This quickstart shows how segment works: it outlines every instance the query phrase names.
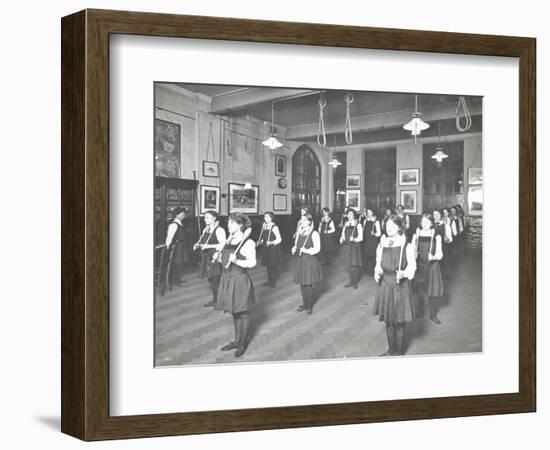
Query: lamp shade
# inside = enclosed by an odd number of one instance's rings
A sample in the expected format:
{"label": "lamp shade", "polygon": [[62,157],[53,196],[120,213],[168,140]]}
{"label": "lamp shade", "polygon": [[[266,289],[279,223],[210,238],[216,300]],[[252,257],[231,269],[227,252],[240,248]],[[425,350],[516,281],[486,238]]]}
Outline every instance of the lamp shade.
{"label": "lamp shade", "polygon": [[246,182],[248,183],[245,183],[244,188],[245,190],[249,190],[252,189],[252,186],[250,182]]}
{"label": "lamp shade", "polygon": [[430,125],[421,119],[421,113],[416,112],[412,114],[413,118],[406,124],[402,126],[406,130],[411,131],[411,134],[416,137],[416,136],[420,135],[421,131],[428,129]]}
{"label": "lamp shade", "polygon": [[271,135],[269,138],[262,142],[263,145],[271,149],[272,150],[282,147],[283,145],[275,136]]}
{"label": "lamp shade", "polygon": [[436,148],[437,151],[430,157],[434,159],[439,163],[441,163],[443,159],[447,158],[449,156],[443,152],[440,146]]}
{"label": "lamp shade", "polygon": [[334,168],[335,169],[341,165],[343,164],[336,158],[334,158],[327,164],[330,166]]}

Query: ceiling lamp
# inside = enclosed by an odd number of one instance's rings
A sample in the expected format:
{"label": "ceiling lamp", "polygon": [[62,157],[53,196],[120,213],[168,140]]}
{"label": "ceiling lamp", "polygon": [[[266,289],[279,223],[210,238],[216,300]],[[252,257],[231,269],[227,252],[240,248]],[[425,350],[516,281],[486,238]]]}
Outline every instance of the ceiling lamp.
{"label": "ceiling lamp", "polygon": [[248,183],[245,183],[244,188],[246,190],[251,190],[252,188],[252,186],[250,182],[246,182]]}
{"label": "ceiling lamp", "polygon": [[[334,169],[335,169],[342,165],[342,161],[341,163],[336,157],[332,157],[334,158],[327,164],[330,166]],[[334,135],[334,143],[333,154],[336,150],[336,135]]]}
{"label": "ceiling lamp", "polygon": [[274,103],[272,103],[272,111],[271,132],[269,138],[262,142],[263,145],[271,149],[272,151],[283,146],[283,144],[276,138],[276,134],[274,132]]}
{"label": "ceiling lamp", "polygon": [[406,130],[411,131],[411,133],[414,137],[416,144],[417,140],[417,136],[423,131],[429,128],[431,126],[427,123],[421,119],[422,114],[418,110],[418,95],[415,95],[415,111],[412,115],[412,119],[406,124],[402,127]]}
{"label": "ceiling lamp", "polygon": [[442,163],[443,160],[449,156],[444,152],[442,147],[441,146],[440,121],[438,124],[438,145],[435,150],[436,150],[436,154],[435,152],[431,157],[435,160],[438,167],[441,167]]}

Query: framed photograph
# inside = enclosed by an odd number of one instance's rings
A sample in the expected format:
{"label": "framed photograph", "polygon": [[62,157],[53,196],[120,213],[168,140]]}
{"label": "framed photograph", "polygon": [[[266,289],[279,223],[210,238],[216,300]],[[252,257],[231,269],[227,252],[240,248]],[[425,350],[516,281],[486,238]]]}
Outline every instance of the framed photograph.
{"label": "framed photograph", "polygon": [[468,214],[474,216],[483,216],[483,186],[473,185],[468,187],[468,194],[467,198],[468,202]]}
{"label": "framed photograph", "polygon": [[346,188],[349,189],[360,189],[361,185],[361,175],[347,175],[346,178]]}
{"label": "framed photograph", "polygon": [[[527,412],[536,410],[536,113],[536,40],[531,38],[170,15],[89,9],[62,18],[62,302],[61,309],[62,431],[84,440],[101,440]],[[446,302],[431,316],[412,318],[406,280],[397,286],[388,272],[386,283],[359,282],[357,296],[338,283],[312,297],[292,282],[295,257],[281,251],[281,274],[275,283],[265,269],[250,240],[233,241],[222,252],[222,263],[230,267],[235,253],[241,269],[220,272],[221,295],[214,300],[207,276],[201,276],[195,242],[217,239],[222,232],[199,235],[200,212],[209,205],[218,205],[223,215],[237,211],[248,216],[254,225],[233,237],[257,239],[259,203],[283,207],[276,177],[289,178],[287,211],[297,212],[305,205],[317,212],[335,199],[359,210],[363,200],[379,209],[401,203],[410,214],[459,203],[471,214],[507,198],[507,206],[521,219],[515,227],[502,227],[498,208],[488,208],[474,221],[480,225],[474,241],[484,243],[463,253],[453,269],[456,279],[445,287]],[[317,145],[319,100],[327,99],[326,130],[343,130],[345,98],[353,93],[353,153],[345,163],[361,178],[351,181],[329,169],[326,151]],[[403,295],[405,308],[394,318],[402,333],[363,302],[391,284],[387,297]],[[162,217],[168,193],[155,193],[155,179],[172,179],[191,187],[185,198],[171,195],[170,217]],[[200,141],[208,134],[210,123],[220,124],[220,168],[215,168]],[[483,154],[483,165],[500,174],[485,191],[482,178],[466,173],[481,148],[499,148]],[[297,229],[295,215],[280,213],[276,218],[283,235],[283,249],[294,244],[285,231]],[[434,167],[435,128],[440,121],[444,159],[428,175],[427,166]],[[227,193],[199,183],[202,170],[228,184]],[[271,145],[276,140],[288,150],[289,165],[276,159],[274,177]],[[342,79],[342,70],[327,76],[326,67],[350,67],[370,77]],[[332,263],[327,281],[347,278],[341,265]],[[521,249],[502,264],[502,241]],[[286,68],[291,57],[293,72],[264,70],[267,65]],[[257,125],[273,121],[285,128],[285,133]],[[364,107],[375,102],[381,113],[374,118]],[[401,180],[419,187],[401,191]],[[367,154],[372,164],[354,164]],[[468,180],[463,188],[446,180]],[[304,281],[318,276],[306,268]],[[217,68],[231,67],[231,79]],[[410,123],[420,115],[425,124]]]}
{"label": "framed photograph", "polygon": [[207,160],[203,161],[203,176],[206,177],[219,177],[219,163],[214,161],[205,161]]}
{"label": "framed photograph", "polygon": [[245,184],[229,183],[228,186],[228,210],[230,214],[234,213],[251,214],[259,214],[259,186],[252,184],[250,188],[246,188]]}
{"label": "framed photograph", "polygon": [[419,169],[417,168],[415,169],[399,169],[399,185],[419,185]]}
{"label": "framed photograph", "polygon": [[215,186],[201,185],[200,188],[200,206],[201,204],[200,213],[201,215],[206,213],[208,211],[214,211],[220,214],[220,187]]}
{"label": "framed photograph", "polygon": [[275,176],[280,177],[286,177],[286,156],[284,155],[279,154],[275,154]]}
{"label": "framed photograph", "polygon": [[401,191],[401,200],[400,202],[404,209],[404,213],[408,213],[417,214],[417,190],[407,190],[405,191]]}
{"label": "framed photograph", "polygon": [[346,206],[355,210],[358,211],[360,210],[360,190],[356,189],[352,189],[354,190],[346,190]]}
{"label": "framed photograph", "polygon": [[273,194],[273,211],[286,211],[287,209],[287,195],[285,194]]}
{"label": "framed photograph", "polygon": [[470,167],[469,169],[468,167],[468,184],[471,185],[482,185],[483,183],[483,173],[482,168],[474,168]]}

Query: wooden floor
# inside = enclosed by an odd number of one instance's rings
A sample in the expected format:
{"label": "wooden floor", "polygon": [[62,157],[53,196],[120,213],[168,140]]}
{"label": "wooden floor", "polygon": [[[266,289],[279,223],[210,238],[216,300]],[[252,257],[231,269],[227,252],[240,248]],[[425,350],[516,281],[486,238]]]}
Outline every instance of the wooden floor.
{"label": "wooden floor", "polygon": [[[221,352],[219,348],[233,339],[232,315],[201,306],[212,298],[207,281],[198,279],[196,273],[189,273],[182,278],[186,283],[163,296],[156,295],[155,357],[157,366],[199,365],[217,363],[228,363],[370,357],[377,356],[387,348],[384,326],[372,312],[376,285],[371,277],[363,277],[357,290],[343,288],[348,276],[338,258],[325,272],[325,281],[311,316],[294,312],[301,303],[300,287],[292,283],[293,258],[287,257],[277,287],[273,289],[261,286],[266,279],[265,267],[258,266],[250,271],[259,301],[251,311],[252,337],[245,355],[236,360],[231,352]],[[452,278],[446,284],[447,295],[438,314],[443,323],[439,327],[427,319],[417,319],[406,327],[407,355],[476,352],[482,351],[481,252],[470,252],[458,263]]]}

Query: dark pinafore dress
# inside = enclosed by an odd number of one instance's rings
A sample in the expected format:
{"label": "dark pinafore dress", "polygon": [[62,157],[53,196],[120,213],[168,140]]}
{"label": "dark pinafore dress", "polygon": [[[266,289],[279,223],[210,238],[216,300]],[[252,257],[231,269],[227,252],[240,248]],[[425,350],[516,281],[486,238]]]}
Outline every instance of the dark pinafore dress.
{"label": "dark pinafore dress", "polygon": [[[216,250],[213,248],[201,250],[200,258],[199,275],[200,278],[205,278],[209,279],[218,276],[220,276],[222,272],[221,265],[219,262],[212,262],[213,256]],[[199,241],[199,244],[217,245],[219,242],[217,238],[216,233],[217,227],[208,233],[204,234]]]}
{"label": "dark pinafore dress", "polygon": [[178,264],[184,264],[184,233],[183,226],[175,221],[170,222],[174,224],[178,227],[172,239],[171,247],[173,248],[172,262]]}
{"label": "dark pinafore dress", "polygon": [[346,226],[344,230],[344,243],[343,241],[344,249],[345,261],[348,267],[359,267],[363,265],[361,250],[361,242],[351,242],[351,238],[358,238],[358,229],[354,226]]}
{"label": "dark pinafore dress", "polygon": [[380,239],[380,237],[375,236],[375,226],[374,226],[377,221],[373,221],[365,220],[363,227],[363,239],[365,254],[366,257],[376,257],[376,252]]}
{"label": "dark pinafore dress", "polygon": [[[234,314],[248,311],[250,306],[256,302],[254,287],[247,268],[243,268],[235,264],[231,264],[227,268],[230,254],[234,253],[239,244],[227,244],[222,251],[221,261],[222,273],[218,292],[216,308],[225,312]],[[245,259],[239,252],[236,259]]]}
{"label": "dark pinafore dress", "polygon": [[267,246],[264,242],[271,242],[275,241],[276,237],[272,230],[278,226],[274,225],[269,229],[265,229],[263,226],[259,239],[259,241],[264,241],[262,252],[261,262],[263,266],[269,266],[267,267],[277,266],[280,262],[281,257],[280,244]]}
{"label": "dark pinafore dress", "polygon": [[439,261],[429,261],[428,256],[431,246],[431,254],[435,255],[436,248],[435,237],[435,232],[433,236],[422,236],[418,235],[417,242],[417,268],[415,274],[413,285],[416,293],[426,295],[430,297],[439,297],[443,296],[444,290],[444,284]]}
{"label": "dark pinafore dress", "polygon": [[320,236],[321,240],[321,249],[323,253],[332,253],[336,252],[336,243],[334,237],[335,232],[329,234],[328,232],[330,228],[330,224],[334,222],[331,218],[328,222],[323,220],[321,222]]}
{"label": "dark pinafore dress", "polygon": [[314,231],[305,235],[300,233],[297,240],[296,247],[297,248],[296,255],[296,263],[293,281],[297,284],[304,285],[313,285],[319,283],[322,279],[322,269],[317,255],[304,254],[300,255],[298,251],[302,248],[309,249],[313,247],[312,234],[316,232]]}
{"label": "dark pinafore dress", "polygon": [[407,267],[406,243],[404,247],[382,247],[381,266],[383,271],[375,297],[374,314],[379,316],[379,320],[390,324],[402,323],[409,321],[415,318],[415,307],[411,293],[410,280],[405,278],[397,282],[396,273],[398,269],[401,252],[401,271]]}

